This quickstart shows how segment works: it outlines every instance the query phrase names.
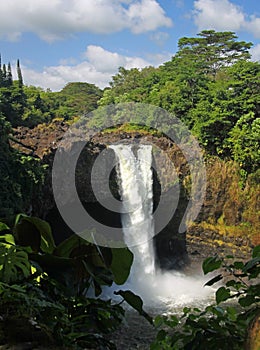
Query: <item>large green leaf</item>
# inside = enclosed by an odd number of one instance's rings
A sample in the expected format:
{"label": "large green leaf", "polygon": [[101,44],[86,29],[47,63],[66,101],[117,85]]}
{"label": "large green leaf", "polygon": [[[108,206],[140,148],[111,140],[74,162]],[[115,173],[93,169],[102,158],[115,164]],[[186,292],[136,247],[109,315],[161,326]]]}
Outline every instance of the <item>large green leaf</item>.
{"label": "large green leaf", "polygon": [[0,245],[0,272],[1,280],[7,283],[18,280],[19,276],[28,277],[31,273],[31,266],[28,257],[27,253],[25,251],[19,250],[14,246],[8,248],[4,245]]}
{"label": "large green leaf", "polygon": [[124,290],[120,290],[113,293],[116,295],[119,295],[123,297],[123,299],[141,315],[145,317],[148,321],[149,323],[153,324],[153,320],[151,316],[146,313],[143,309],[143,302],[141,298],[137,295],[133,293],[133,292],[129,290],[123,291]]}
{"label": "large green leaf", "polygon": [[17,234],[18,243],[23,246],[30,246],[35,252],[40,250],[45,253],[52,253],[55,247],[54,239],[53,238],[50,225],[45,221],[36,217],[30,217],[19,214],[19,220],[16,220],[15,230],[16,236]]}
{"label": "large green leaf", "polygon": [[[115,283],[119,284],[123,284],[128,278],[133,260],[133,254],[129,249],[125,248],[114,248],[114,249],[99,247],[89,243],[82,239],[77,235],[73,235],[61,243],[55,250],[54,254],[59,256],[66,257],[75,257],[84,256],[88,258],[88,263],[92,266],[97,268],[101,267],[106,268],[111,270],[113,274]],[[110,274],[109,270],[107,274]]]}
{"label": "large green leaf", "polygon": [[37,253],[40,249],[41,237],[39,230],[31,223],[23,218],[16,224],[15,229],[15,233],[17,241],[17,242],[20,246],[27,247],[31,247],[33,251],[37,251]]}
{"label": "large green leaf", "polygon": [[56,255],[62,257],[70,257],[73,250],[78,247],[85,245],[85,246],[89,244],[88,242],[84,240],[80,237],[78,235],[74,234],[62,242],[55,248],[54,253]]}
{"label": "large green leaf", "polygon": [[113,253],[111,248],[95,246],[93,246],[94,249],[92,253],[92,264],[94,264],[96,266],[106,267],[108,268],[110,267],[112,263]]}
{"label": "large green leaf", "polygon": [[15,245],[15,241],[14,237],[12,233],[8,233],[11,231],[3,231],[0,233],[5,232],[9,232],[2,235],[0,235],[0,241],[1,243],[6,245],[8,247],[11,245]]}
{"label": "large green leaf", "polygon": [[252,258],[260,257],[260,245],[256,245],[258,246],[254,247],[252,255]]}
{"label": "large green leaf", "polygon": [[238,303],[239,301],[239,304],[243,307],[247,307],[258,301],[254,295],[247,295],[244,297],[239,298]]}
{"label": "large green leaf", "polygon": [[133,261],[133,253],[127,248],[113,248],[112,251],[112,262],[110,267],[114,276],[114,280],[116,284],[121,285],[126,281],[129,275]]}
{"label": "large green leaf", "polygon": [[9,230],[9,228],[5,223],[1,222],[0,223],[0,232],[5,230]]}
{"label": "large green leaf", "polygon": [[33,253],[29,255],[30,259],[31,260],[37,262],[41,266],[48,272],[50,271],[54,271],[55,269],[59,269],[59,270],[64,268],[73,267],[73,259],[68,258],[64,257],[59,257],[52,254],[41,254]]}
{"label": "large green leaf", "polygon": [[203,262],[202,266],[204,274],[206,274],[215,270],[221,267],[222,263],[222,261],[217,257],[210,257],[206,259]]}
{"label": "large green leaf", "polygon": [[22,213],[18,214],[17,214],[15,218],[15,221],[14,226],[15,226],[20,222],[22,218],[28,217],[28,216]]}
{"label": "large green leaf", "polygon": [[55,243],[53,237],[50,225],[45,221],[36,217],[27,217],[23,219],[34,225],[38,230],[40,234],[41,238],[40,249],[45,253],[52,253],[55,247]]}
{"label": "large green leaf", "polygon": [[244,272],[247,272],[258,265],[259,265],[260,261],[260,256],[256,256],[256,257],[248,261],[245,265],[243,269]]}
{"label": "large green leaf", "polygon": [[217,290],[216,295],[216,300],[217,304],[218,304],[225,301],[231,297],[230,291],[229,289],[224,287],[221,287]]}

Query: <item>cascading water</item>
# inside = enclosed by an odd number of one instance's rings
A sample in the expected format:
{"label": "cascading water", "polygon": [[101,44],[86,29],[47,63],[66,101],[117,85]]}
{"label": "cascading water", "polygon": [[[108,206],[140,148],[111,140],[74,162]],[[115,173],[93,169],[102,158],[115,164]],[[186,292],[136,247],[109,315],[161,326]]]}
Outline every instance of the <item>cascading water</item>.
{"label": "cascading water", "polygon": [[116,169],[118,180],[119,190],[122,202],[121,218],[125,243],[134,254],[134,260],[130,275],[128,280],[122,289],[129,289],[141,296],[146,304],[154,307],[156,304],[160,306],[166,305],[167,310],[172,310],[179,305],[196,302],[197,306],[200,299],[203,302],[211,296],[213,291],[202,287],[205,281],[197,270],[191,277],[179,272],[165,273],[155,269],[155,264],[153,240],[154,231],[153,214],[153,185],[152,162],[152,145],[141,145],[137,146],[123,144],[119,144],[110,146],[114,151],[118,161]]}
{"label": "cascading water", "polygon": [[111,147],[114,151],[118,159],[118,163],[117,170],[121,197],[123,204],[121,218],[123,228],[125,244],[134,252],[134,263],[132,269],[132,277],[138,278],[143,272],[150,275],[155,273],[155,268],[153,238],[154,233],[153,218],[153,191],[152,162],[152,145],[140,145],[135,155],[131,145],[112,145]]}

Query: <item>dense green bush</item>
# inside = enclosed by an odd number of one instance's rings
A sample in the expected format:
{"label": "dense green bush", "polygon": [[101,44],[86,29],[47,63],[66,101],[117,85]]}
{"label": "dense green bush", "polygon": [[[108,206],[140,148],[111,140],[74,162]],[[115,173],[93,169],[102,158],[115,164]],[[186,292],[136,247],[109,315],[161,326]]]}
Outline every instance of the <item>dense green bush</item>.
{"label": "dense green bush", "polygon": [[[128,276],[133,259],[132,253],[127,249],[113,249],[98,247],[87,242],[75,235],[64,241],[59,246],[55,245],[48,223],[37,218],[19,215],[12,230],[5,223],[0,223],[0,312],[1,316],[0,327],[0,342],[24,341],[33,340],[40,342],[45,341],[46,345],[57,345],[71,349],[93,348],[102,349],[115,349],[113,343],[107,340],[105,335],[115,330],[123,320],[124,310],[120,304],[98,298],[104,286],[111,286],[115,280],[118,284],[124,283]],[[141,299],[129,291],[127,295],[122,294],[123,300],[129,300],[132,306]],[[90,290],[94,291],[96,298],[87,296]],[[136,308],[141,311],[139,304]]]}

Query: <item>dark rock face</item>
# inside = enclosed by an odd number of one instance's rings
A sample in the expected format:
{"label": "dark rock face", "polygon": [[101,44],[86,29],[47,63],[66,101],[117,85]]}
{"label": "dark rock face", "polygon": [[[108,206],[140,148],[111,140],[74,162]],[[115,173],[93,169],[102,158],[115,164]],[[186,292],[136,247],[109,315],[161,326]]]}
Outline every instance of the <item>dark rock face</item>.
{"label": "dark rock face", "polygon": [[[167,225],[154,237],[157,262],[157,264],[161,269],[165,270],[180,269],[184,268],[189,261],[187,253],[186,242],[186,233],[179,233],[179,228],[187,206],[188,201],[186,197],[182,196],[179,200],[177,208],[173,214]],[[157,224],[155,220],[155,229]]]}
{"label": "dark rock face", "polygon": [[[87,202],[82,204],[86,211],[97,221],[101,223],[110,227],[120,228],[122,227],[121,223],[120,214],[110,211],[97,202]],[[56,205],[54,205],[50,210],[46,212],[44,219],[50,223],[56,244],[61,243],[65,239],[69,238],[74,232],[66,223],[63,219]],[[67,205],[67,210],[69,210],[75,206],[73,202]],[[123,230],[121,234],[123,237]]]}

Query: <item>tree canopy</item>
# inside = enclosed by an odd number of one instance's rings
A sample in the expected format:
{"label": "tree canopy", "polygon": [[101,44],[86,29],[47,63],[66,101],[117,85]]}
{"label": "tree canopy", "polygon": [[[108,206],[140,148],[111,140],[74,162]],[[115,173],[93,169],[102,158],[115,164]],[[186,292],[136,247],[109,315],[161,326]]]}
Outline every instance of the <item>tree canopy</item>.
{"label": "tree canopy", "polygon": [[237,37],[233,32],[217,32],[213,30],[204,30],[198,34],[198,38],[189,38],[185,37],[180,39],[178,43],[179,50],[176,57],[184,58],[185,56],[198,63],[198,67],[205,73],[212,74],[214,77],[219,69],[233,64],[239,60],[244,59],[249,59],[250,55],[249,50],[253,44],[250,42],[240,41],[236,41]]}
{"label": "tree canopy", "polygon": [[[249,50],[253,44],[238,40],[234,32],[217,32],[213,30],[204,30],[195,38],[181,38],[178,45],[179,50],[171,60],[157,68],[149,67],[141,70],[120,68],[117,75],[113,76],[110,88],[105,89],[103,96],[99,101],[99,105],[113,103],[133,101],[153,104],[171,112],[188,126],[206,150],[211,154],[235,159],[247,173],[256,170],[259,165],[259,137],[256,132],[251,133],[251,124],[254,130],[259,123],[259,89],[260,66],[259,62],[251,62]],[[248,142],[241,140],[250,134]],[[248,124],[239,120],[251,121]]]}
{"label": "tree canopy", "polygon": [[[17,174],[18,163],[25,162],[30,169],[32,163],[22,160],[9,149],[8,138],[13,128],[20,126],[33,127],[40,123],[48,123],[57,118],[68,121],[94,110],[99,106],[124,102],[141,102],[161,107],[184,122],[209,154],[226,159],[234,159],[247,174],[257,170],[260,162],[259,145],[259,91],[260,63],[250,61],[250,55],[249,50],[253,44],[238,40],[234,32],[217,32],[213,30],[204,30],[194,38],[180,38],[178,45],[179,49],[170,61],[166,62],[159,67],[148,67],[141,69],[134,68],[130,69],[119,67],[118,73],[113,76],[109,86],[102,91],[94,85],[86,82],[82,83],[69,83],[59,92],[46,91],[38,87],[24,85],[19,59],[16,66],[18,80],[14,80],[10,63],[6,64],[0,61],[0,95],[1,171],[2,178],[11,179],[11,173]],[[10,185],[7,192],[13,193],[10,198],[23,198],[21,191],[21,179],[17,179],[17,185]],[[105,120],[91,120],[92,126],[96,121],[99,126],[106,125]],[[168,125],[171,126],[171,120],[167,120]],[[20,202],[16,199],[15,204]]]}

